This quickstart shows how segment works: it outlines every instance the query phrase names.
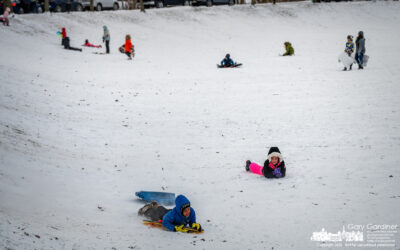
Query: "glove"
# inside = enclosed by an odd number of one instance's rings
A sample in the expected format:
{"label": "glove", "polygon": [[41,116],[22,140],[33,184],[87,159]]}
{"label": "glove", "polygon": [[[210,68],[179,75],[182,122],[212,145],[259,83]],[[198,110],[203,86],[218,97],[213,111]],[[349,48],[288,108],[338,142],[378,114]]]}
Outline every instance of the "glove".
{"label": "glove", "polygon": [[192,223],[191,227],[196,230],[200,232],[202,229],[200,224],[198,223]]}
{"label": "glove", "polygon": [[181,225],[179,226],[175,226],[175,231],[178,232],[186,232],[184,233],[188,232],[188,229],[183,226],[185,225]]}
{"label": "glove", "polygon": [[280,173],[280,168],[276,168],[273,172],[273,175],[277,177],[278,178],[280,178],[282,175],[281,171]]}

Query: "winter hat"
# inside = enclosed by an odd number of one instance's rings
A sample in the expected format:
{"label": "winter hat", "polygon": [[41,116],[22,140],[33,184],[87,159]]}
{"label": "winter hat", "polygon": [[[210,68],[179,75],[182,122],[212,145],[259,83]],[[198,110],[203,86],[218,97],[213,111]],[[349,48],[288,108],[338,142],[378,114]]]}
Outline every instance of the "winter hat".
{"label": "winter hat", "polygon": [[190,207],[190,203],[187,203],[181,206],[181,212],[183,215],[183,211],[187,208]]}
{"label": "winter hat", "polygon": [[348,35],[347,38],[348,39],[353,40],[353,36],[352,35]]}
{"label": "winter hat", "polygon": [[363,31],[359,31],[358,35],[362,37],[363,37]]}
{"label": "winter hat", "polygon": [[273,156],[277,156],[278,157],[280,162],[284,161],[283,160],[283,158],[280,151],[278,147],[271,147],[268,153],[268,160],[271,161],[271,159]]}
{"label": "winter hat", "polygon": [[226,58],[230,58],[230,54],[226,54]]}

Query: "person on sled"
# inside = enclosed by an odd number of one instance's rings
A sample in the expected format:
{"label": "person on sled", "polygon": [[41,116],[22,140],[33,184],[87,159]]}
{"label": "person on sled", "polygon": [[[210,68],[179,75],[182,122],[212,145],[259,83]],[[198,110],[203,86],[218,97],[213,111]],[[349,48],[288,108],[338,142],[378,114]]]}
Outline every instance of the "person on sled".
{"label": "person on sled", "polygon": [[283,158],[280,151],[278,147],[271,147],[268,153],[268,159],[264,162],[264,166],[261,166],[255,163],[251,163],[250,159],[246,161],[246,165],[245,167],[246,171],[250,171],[259,175],[262,175],[267,178],[281,178],[285,177],[286,172],[285,163],[284,164]]}
{"label": "person on sled", "polygon": [[281,56],[290,56],[294,55],[294,49],[291,43],[289,42],[285,42],[284,45],[286,52]]}
{"label": "person on sled", "polygon": [[221,61],[221,66],[226,67],[230,67],[234,66],[234,61],[230,58],[230,54],[226,54],[225,58]]}
{"label": "person on sled", "polygon": [[183,195],[178,195],[175,200],[176,207],[172,209],[168,209],[164,207],[159,205],[154,201],[147,204],[139,210],[138,214],[143,216],[154,222],[162,222],[162,226],[166,229],[170,231],[179,232],[187,232],[192,229],[194,229],[198,231],[202,231],[200,224],[196,223],[196,216],[195,211],[190,205],[190,201]]}
{"label": "person on sled", "polygon": [[88,39],[86,39],[84,44],[81,46],[87,47],[100,48],[103,46],[99,45],[95,45],[90,43]]}
{"label": "person on sled", "polygon": [[190,201],[183,195],[178,195],[175,201],[176,206],[174,208],[164,215],[162,223],[163,227],[164,227],[170,231],[179,232],[187,232],[188,230],[186,227],[188,226],[201,232],[201,225],[198,223],[196,223],[196,217],[195,210],[191,206]]}

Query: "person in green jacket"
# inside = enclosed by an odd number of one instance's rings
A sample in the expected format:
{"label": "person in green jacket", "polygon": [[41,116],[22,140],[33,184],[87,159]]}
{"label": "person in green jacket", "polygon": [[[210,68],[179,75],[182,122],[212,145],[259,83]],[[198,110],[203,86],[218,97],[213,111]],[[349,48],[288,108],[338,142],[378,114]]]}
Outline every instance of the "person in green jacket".
{"label": "person in green jacket", "polygon": [[289,56],[294,55],[294,49],[291,44],[290,42],[285,42],[284,44],[286,51],[282,56]]}

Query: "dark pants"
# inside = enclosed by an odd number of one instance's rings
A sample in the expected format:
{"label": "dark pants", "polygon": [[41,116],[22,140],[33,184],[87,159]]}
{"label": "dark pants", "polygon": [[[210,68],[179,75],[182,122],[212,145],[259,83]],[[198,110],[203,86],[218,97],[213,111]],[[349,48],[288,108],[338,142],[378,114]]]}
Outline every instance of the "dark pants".
{"label": "dark pants", "polygon": [[129,52],[125,52],[125,54],[129,57],[127,58],[131,58],[131,53]]}
{"label": "dark pants", "polygon": [[82,51],[83,50],[79,48],[75,48],[70,46],[70,42],[69,37],[67,37],[63,39],[63,43],[65,44],[63,44],[65,49],[78,51]]}
{"label": "dark pants", "polygon": [[106,52],[107,54],[110,53],[109,44],[110,41],[108,40],[105,41],[106,47]]}
{"label": "dark pants", "polygon": [[161,206],[159,206],[156,202],[152,202],[152,203],[147,204],[139,210],[138,214],[147,218],[153,221],[158,221],[163,219],[164,215],[170,211],[172,209],[166,209],[165,207]]}
{"label": "dark pants", "polygon": [[71,3],[66,3],[66,10],[68,14],[71,10]]}
{"label": "dark pants", "polygon": [[362,53],[356,53],[355,59],[359,66],[362,67],[363,67],[363,60],[364,54]]}

